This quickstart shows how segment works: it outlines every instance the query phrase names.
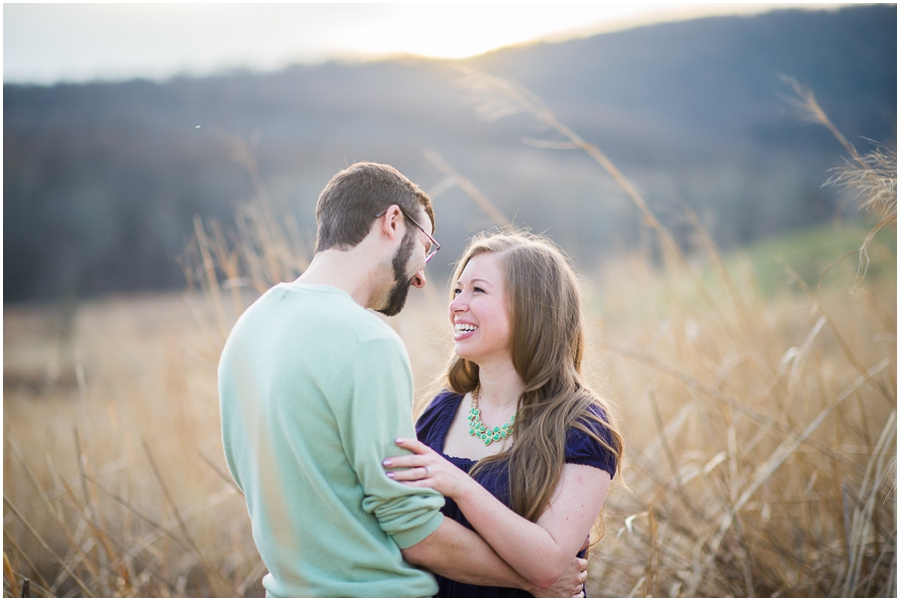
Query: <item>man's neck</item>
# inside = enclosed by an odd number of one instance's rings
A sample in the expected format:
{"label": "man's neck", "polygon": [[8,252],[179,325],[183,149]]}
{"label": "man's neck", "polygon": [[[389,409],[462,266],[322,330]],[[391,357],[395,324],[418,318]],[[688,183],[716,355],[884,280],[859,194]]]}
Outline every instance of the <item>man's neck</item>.
{"label": "man's neck", "polygon": [[369,309],[377,292],[379,266],[373,264],[368,253],[359,246],[343,251],[333,249],[317,252],[303,274],[295,282],[312,285],[329,285],[347,292],[358,305]]}

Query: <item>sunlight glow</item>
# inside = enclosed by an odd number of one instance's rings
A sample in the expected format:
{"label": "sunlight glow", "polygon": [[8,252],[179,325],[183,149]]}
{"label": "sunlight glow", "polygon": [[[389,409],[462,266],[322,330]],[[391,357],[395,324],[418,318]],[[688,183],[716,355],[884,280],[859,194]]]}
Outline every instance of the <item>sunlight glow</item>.
{"label": "sunlight glow", "polygon": [[661,21],[686,19],[715,14],[749,14],[763,12],[784,6],[771,4],[716,4],[648,3],[628,3],[560,4],[441,4],[385,5],[385,12],[373,21],[335,32],[334,43],[355,55],[415,54],[428,57],[457,59],[469,57],[502,47],[540,40],[558,40],[584,36]]}
{"label": "sunlight glow", "polygon": [[[63,80],[76,81],[138,77],[164,78],[178,74],[202,75],[233,68],[273,70],[295,63],[315,63],[337,58],[364,60],[400,54],[410,54],[436,58],[464,58],[505,46],[540,40],[560,40],[651,23],[718,14],[752,14],[790,6],[782,4],[591,3],[572,4],[468,3],[346,4],[338,3],[242,4],[191,3],[187,4],[5,4],[3,8],[4,81],[46,83]],[[823,8],[816,4],[792,4],[806,9]]]}
{"label": "sunlight glow", "polygon": [[335,40],[339,45],[357,53],[382,54],[406,53],[441,58],[463,58],[508,45],[521,43],[547,34],[590,25],[602,20],[607,10],[598,5],[562,5],[559,10],[549,10],[546,5],[487,5],[472,5],[461,11],[459,6],[445,5],[415,5],[395,8],[376,22],[341,31]]}

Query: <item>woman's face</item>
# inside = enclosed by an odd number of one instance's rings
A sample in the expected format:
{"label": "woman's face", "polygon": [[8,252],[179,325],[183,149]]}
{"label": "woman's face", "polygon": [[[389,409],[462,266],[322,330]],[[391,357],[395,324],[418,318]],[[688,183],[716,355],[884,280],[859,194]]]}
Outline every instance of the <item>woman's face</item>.
{"label": "woman's face", "polygon": [[482,253],[470,259],[455,286],[454,298],[449,305],[449,316],[454,328],[455,353],[460,357],[482,365],[488,362],[511,359],[511,327],[504,278],[495,253]]}

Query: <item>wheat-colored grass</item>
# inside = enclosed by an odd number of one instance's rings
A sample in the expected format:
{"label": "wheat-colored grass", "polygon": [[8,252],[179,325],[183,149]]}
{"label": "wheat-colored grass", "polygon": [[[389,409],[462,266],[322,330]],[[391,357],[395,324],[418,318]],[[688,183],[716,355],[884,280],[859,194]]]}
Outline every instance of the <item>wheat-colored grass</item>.
{"label": "wheat-colored grass", "polygon": [[[608,497],[606,534],[592,555],[588,591],[591,596],[896,596],[896,264],[876,279],[861,273],[829,287],[790,279],[790,264],[780,293],[772,300],[763,296],[748,265],[721,257],[696,221],[700,252],[690,258],[677,247],[631,186],[636,207],[660,236],[667,260],[663,270],[641,255],[619,256],[585,279],[592,347],[588,366],[592,383],[619,408],[626,438],[625,482]],[[243,500],[226,473],[220,444],[215,372],[218,354],[236,315],[273,282],[294,278],[307,264],[310,251],[261,188],[260,197],[240,210],[233,227],[195,222],[196,237],[183,259],[191,287],[184,296],[117,299],[53,308],[4,307],[4,593],[19,595],[25,578],[35,595],[126,596],[237,596],[261,594],[263,568],[253,545]],[[407,310],[389,321],[409,347],[419,394],[424,393],[446,358],[446,308],[440,284],[413,293]],[[624,175],[601,159],[606,156],[559,123],[526,91],[512,87],[527,107],[627,185]],[[879,217],[880,228],[896,224],[896,180],[893,210]],[[235,144],[235,155],[253,171],[247,150]],[[458,185],[466,180],[446,164],[444,171]],[[889,251],[871,255],[881,261],[897,261]],[[493,110],[512,110],[497,100]]]}

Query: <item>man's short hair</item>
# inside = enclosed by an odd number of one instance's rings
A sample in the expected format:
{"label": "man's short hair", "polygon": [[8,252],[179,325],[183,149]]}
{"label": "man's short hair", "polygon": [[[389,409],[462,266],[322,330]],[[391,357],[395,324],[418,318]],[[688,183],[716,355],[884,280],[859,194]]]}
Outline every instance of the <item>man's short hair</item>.
{"label": "man's short hair", "polygon": [[420,208],[425,210],[434,228],[434,215],[430,197],[392,166],[368,162],[358,162],[338,173],[330,180],[318,198],[316,212],[318,226],[316,252],[334,248],[345,250],[356,246],[366,237],[376,216],[395,203],[415,220]]}

